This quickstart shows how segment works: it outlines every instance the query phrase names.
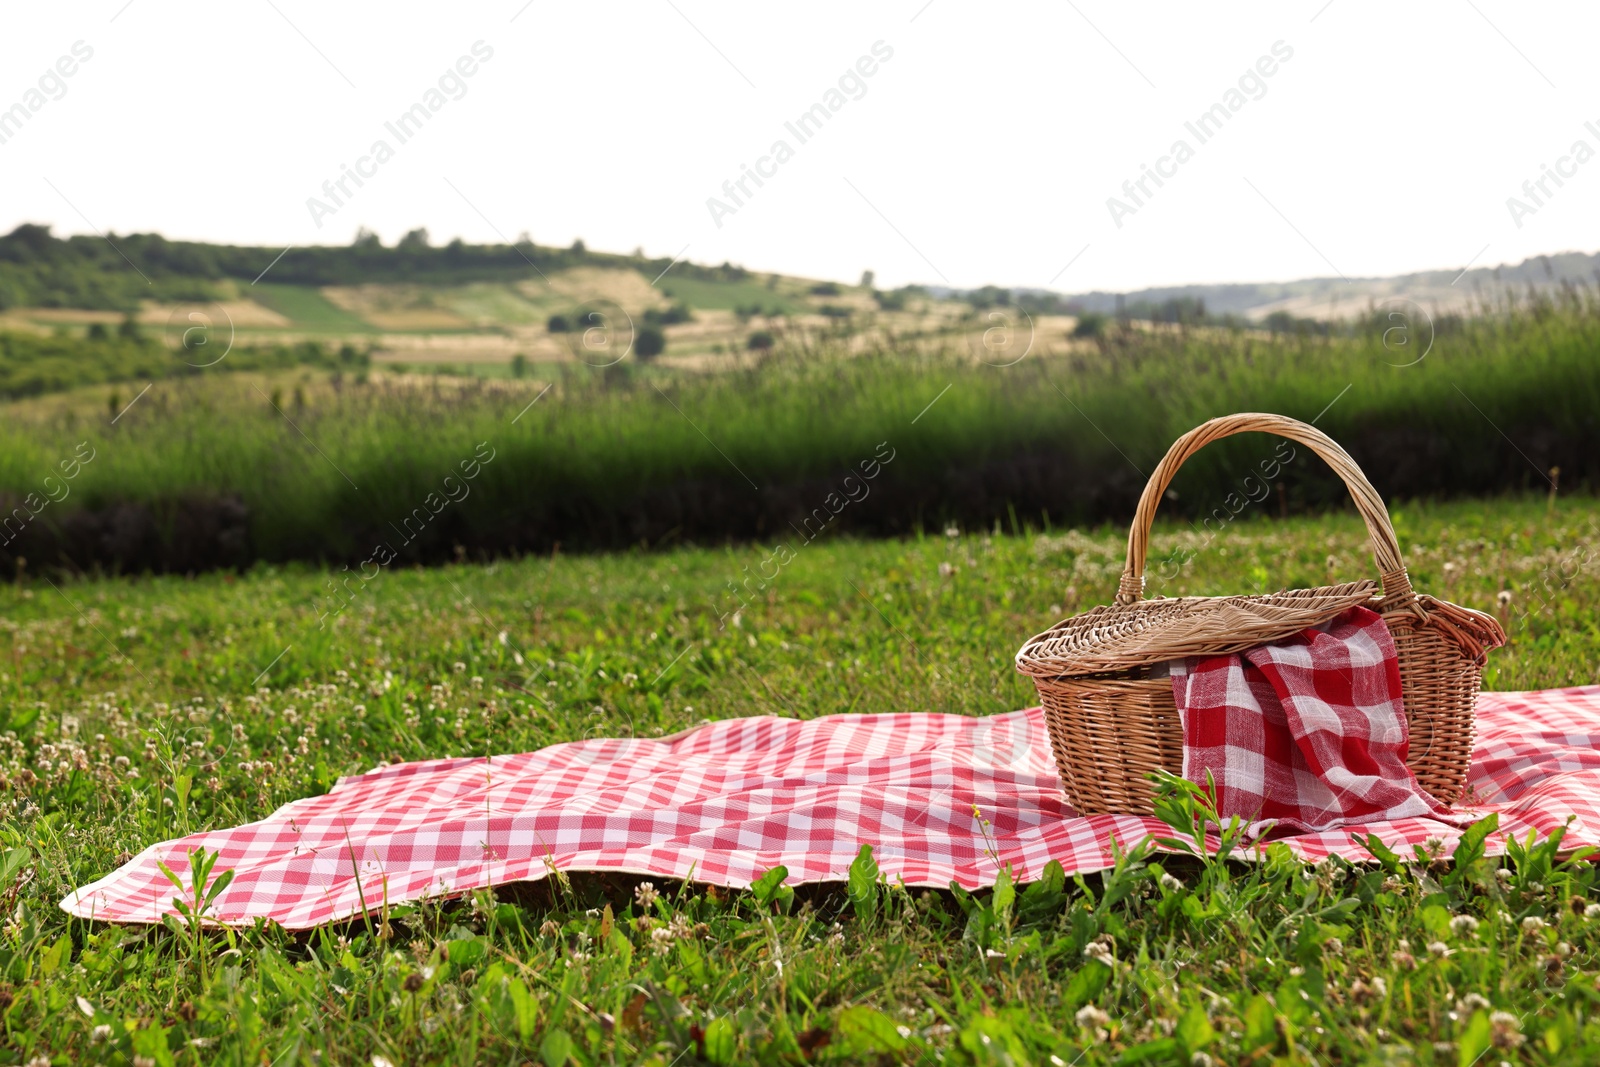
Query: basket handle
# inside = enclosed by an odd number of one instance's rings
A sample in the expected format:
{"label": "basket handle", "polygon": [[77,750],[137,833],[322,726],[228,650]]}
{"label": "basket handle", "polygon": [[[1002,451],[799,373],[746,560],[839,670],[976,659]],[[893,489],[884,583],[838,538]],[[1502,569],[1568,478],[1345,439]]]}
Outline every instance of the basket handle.
{"label": "basket handle", "polygon": [[1344,483],[1366,525],[1381,576],[1385,607],[1395,607],[1416,600],[1404,567],[1397,539],[1383,500],[1348,453],[1332,439],[1313,426],[1288,417],[1267,413],[1242,413],[1212,419],[1190,431],[1174,442],[1146,483],[1130,531],[1125,565],[1115,602],[1128,606],[1142,597],[1150,530],[1158,504],[1182,462],[1209,443],[1242,432],[1270,432],[1308,446],[1332,468]]}

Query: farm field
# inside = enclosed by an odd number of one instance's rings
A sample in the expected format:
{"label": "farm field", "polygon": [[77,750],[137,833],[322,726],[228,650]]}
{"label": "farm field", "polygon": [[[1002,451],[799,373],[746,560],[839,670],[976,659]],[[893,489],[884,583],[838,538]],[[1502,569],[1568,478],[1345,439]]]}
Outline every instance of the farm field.
{"label": "farm field", "polygon": [[[1113,595],[1126,531],[1108,526],[1020,535],[950,529],[893,541],[817,540],[742,604],[728,594],[768,553],[758,545],[576,556],[558,552],[493,563],[387,570],[323,627],[327,572],[293,564],[178,578],[17,580],[0,588],[0,890],[8,919],[0,940],[0,1017],[4,1062],[213,1064],[845,1062],[1114,1063],[1590,1062],[1600,1049],[1594,1018],[1600,925],[1583,910],[1600,899],[1589,864],[1559,865],[1537,847],[1496,879],[1497,861],[1470,861],[1452,870],[1304,867],[1271,854],[1251,865],[1131,857],[1107,874],[980,895],[968,907],[944,891],[802,889],[791,901],[660,884],[656,902],[632,880],[575,876],[295,937],[263,928],[203,933],[69,922],[54,902],[146,845],[194,829],[239,824],[383,761],[523,751],[579,737],[664,734],[720,717],[906,710],[986,715],[1033,702],[1009,655],[1031,633]],[[1542,494],[1392,509],[1416,587],[1501,615],[1512,643],[1491,656],[1486,687],[1513,690],[1600,682],[1599,503]],[[1183,522],[1159,523],[1152,559],[1195,550],[1152,594],[1256,591],[1370,574],[1360,521],[1343,510],[1318,517],[1245,517],[1209,540]],[[689,936],[653,939],[638,920],[648,911],[660,922]]]}
{"label": "farm field", "polygon": [[[864,348],[873,338],[923,336],[979,350],[988,321],[978,321],[964,303],[917,298],[909,308],[881,312],[867,291],[846,287],[840,296],[814,296],[801,280],[771,276],[773,283],[663,279],[659,289],[637,271],[578,267],[515,283],[479,282],[456,285],[388,284],[316,287],[266,282],[253,286],[218,283],[219,299],[167,302],[143,300],[132,316],[156,337],[191,308],[203,310],[242,347],[314,341],[334,347],[348,343],[371,351],[378,363],[431,360],[508,365],[518,353],[532,360],[569,363],[585,361],[572,350],[574,338],[546,327],[552,315],[575,321],[588,310],[600,311],[623,338],[647,324],[647,315],[680,303],[691,319],[666,326],[669,361],[744,352],[751,333],[762,329],[804,333],[837,332],[844,317]],[[92,325],[114,328],[124,316],[118,311],[21,306],[0,312],[0,328],[43,336],[85,337]],[[1039,344],[1065,345],[1075,319],[1059,316],[1038,320]],[[1025,318],[1012,311],[1007,321],[1018,326]]]}

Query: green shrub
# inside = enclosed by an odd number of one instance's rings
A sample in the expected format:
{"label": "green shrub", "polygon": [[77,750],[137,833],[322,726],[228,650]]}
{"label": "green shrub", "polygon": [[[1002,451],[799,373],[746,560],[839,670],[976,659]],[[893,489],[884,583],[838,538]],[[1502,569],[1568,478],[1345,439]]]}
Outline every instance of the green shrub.
{"label": "green shrub", "polygon": [[650,360],[661,354],[666,349],[666,337],[664,331],[658,326],[654,324],[646,324],[639,329],[634,340],[634,353],[640,360]]}
{"label": "green shrub", "polygon": [[647,324],[666,326],[693,321],[693,316],[688,305],[680,301],[664,309],[647,309],[642,316]]}
{"label": "green shrub", "polygon": [[982,310],[996,306],[1009,306],[1011,302],[1011,290],[999,288],[993,285],[986,285],[968,294],[968,301],[975,310]]}
{"label": "green shrub", "polygon": [[1103,336],[1109,322],[1109,317],[1101,313],[1090,311],[1083,311],[1077,314],[1077,319],[1072,332],[1072,336],[1082,338],[1097,338]]}

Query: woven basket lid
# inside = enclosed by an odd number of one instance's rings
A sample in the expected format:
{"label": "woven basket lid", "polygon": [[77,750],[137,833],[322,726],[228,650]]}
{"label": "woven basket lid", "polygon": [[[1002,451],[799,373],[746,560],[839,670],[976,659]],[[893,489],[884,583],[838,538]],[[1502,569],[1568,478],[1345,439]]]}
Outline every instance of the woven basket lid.
{"label": "woven basket lid", "polygon": [[1117,672],[1195,655],[1215,655],[1242,651],[1324,623],[1352,606],[1365,605],[1377,610],[1380,593],[1377,583],[1366,580],[1305,590],[1289,590],[1265,595],[1167,598],[1110,604],[1068,619],[1029,640],[1016,655],[1017,670],[1036,677],[1068,677]]}

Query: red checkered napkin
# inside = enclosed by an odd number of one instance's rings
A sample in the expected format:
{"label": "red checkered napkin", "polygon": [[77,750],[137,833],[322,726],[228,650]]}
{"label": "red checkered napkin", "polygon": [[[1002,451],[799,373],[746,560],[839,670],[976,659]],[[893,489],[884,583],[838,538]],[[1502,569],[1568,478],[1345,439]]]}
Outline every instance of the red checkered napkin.
{"label": "red checkered napkin", "polygon": [[1184,727],[1184,778],[1204,785],[1208,772],[1215,782],[1220,813],[1303,830],[1322,830],[1359,822],[1425,817],[1447,820],[1449,811],[1422,790],[1406,764],[1408,741],[1395,645],[1379,614],[1355,606],[1323,626],[1237,654],[1193,658],[1173,666],[1173,689]]}

